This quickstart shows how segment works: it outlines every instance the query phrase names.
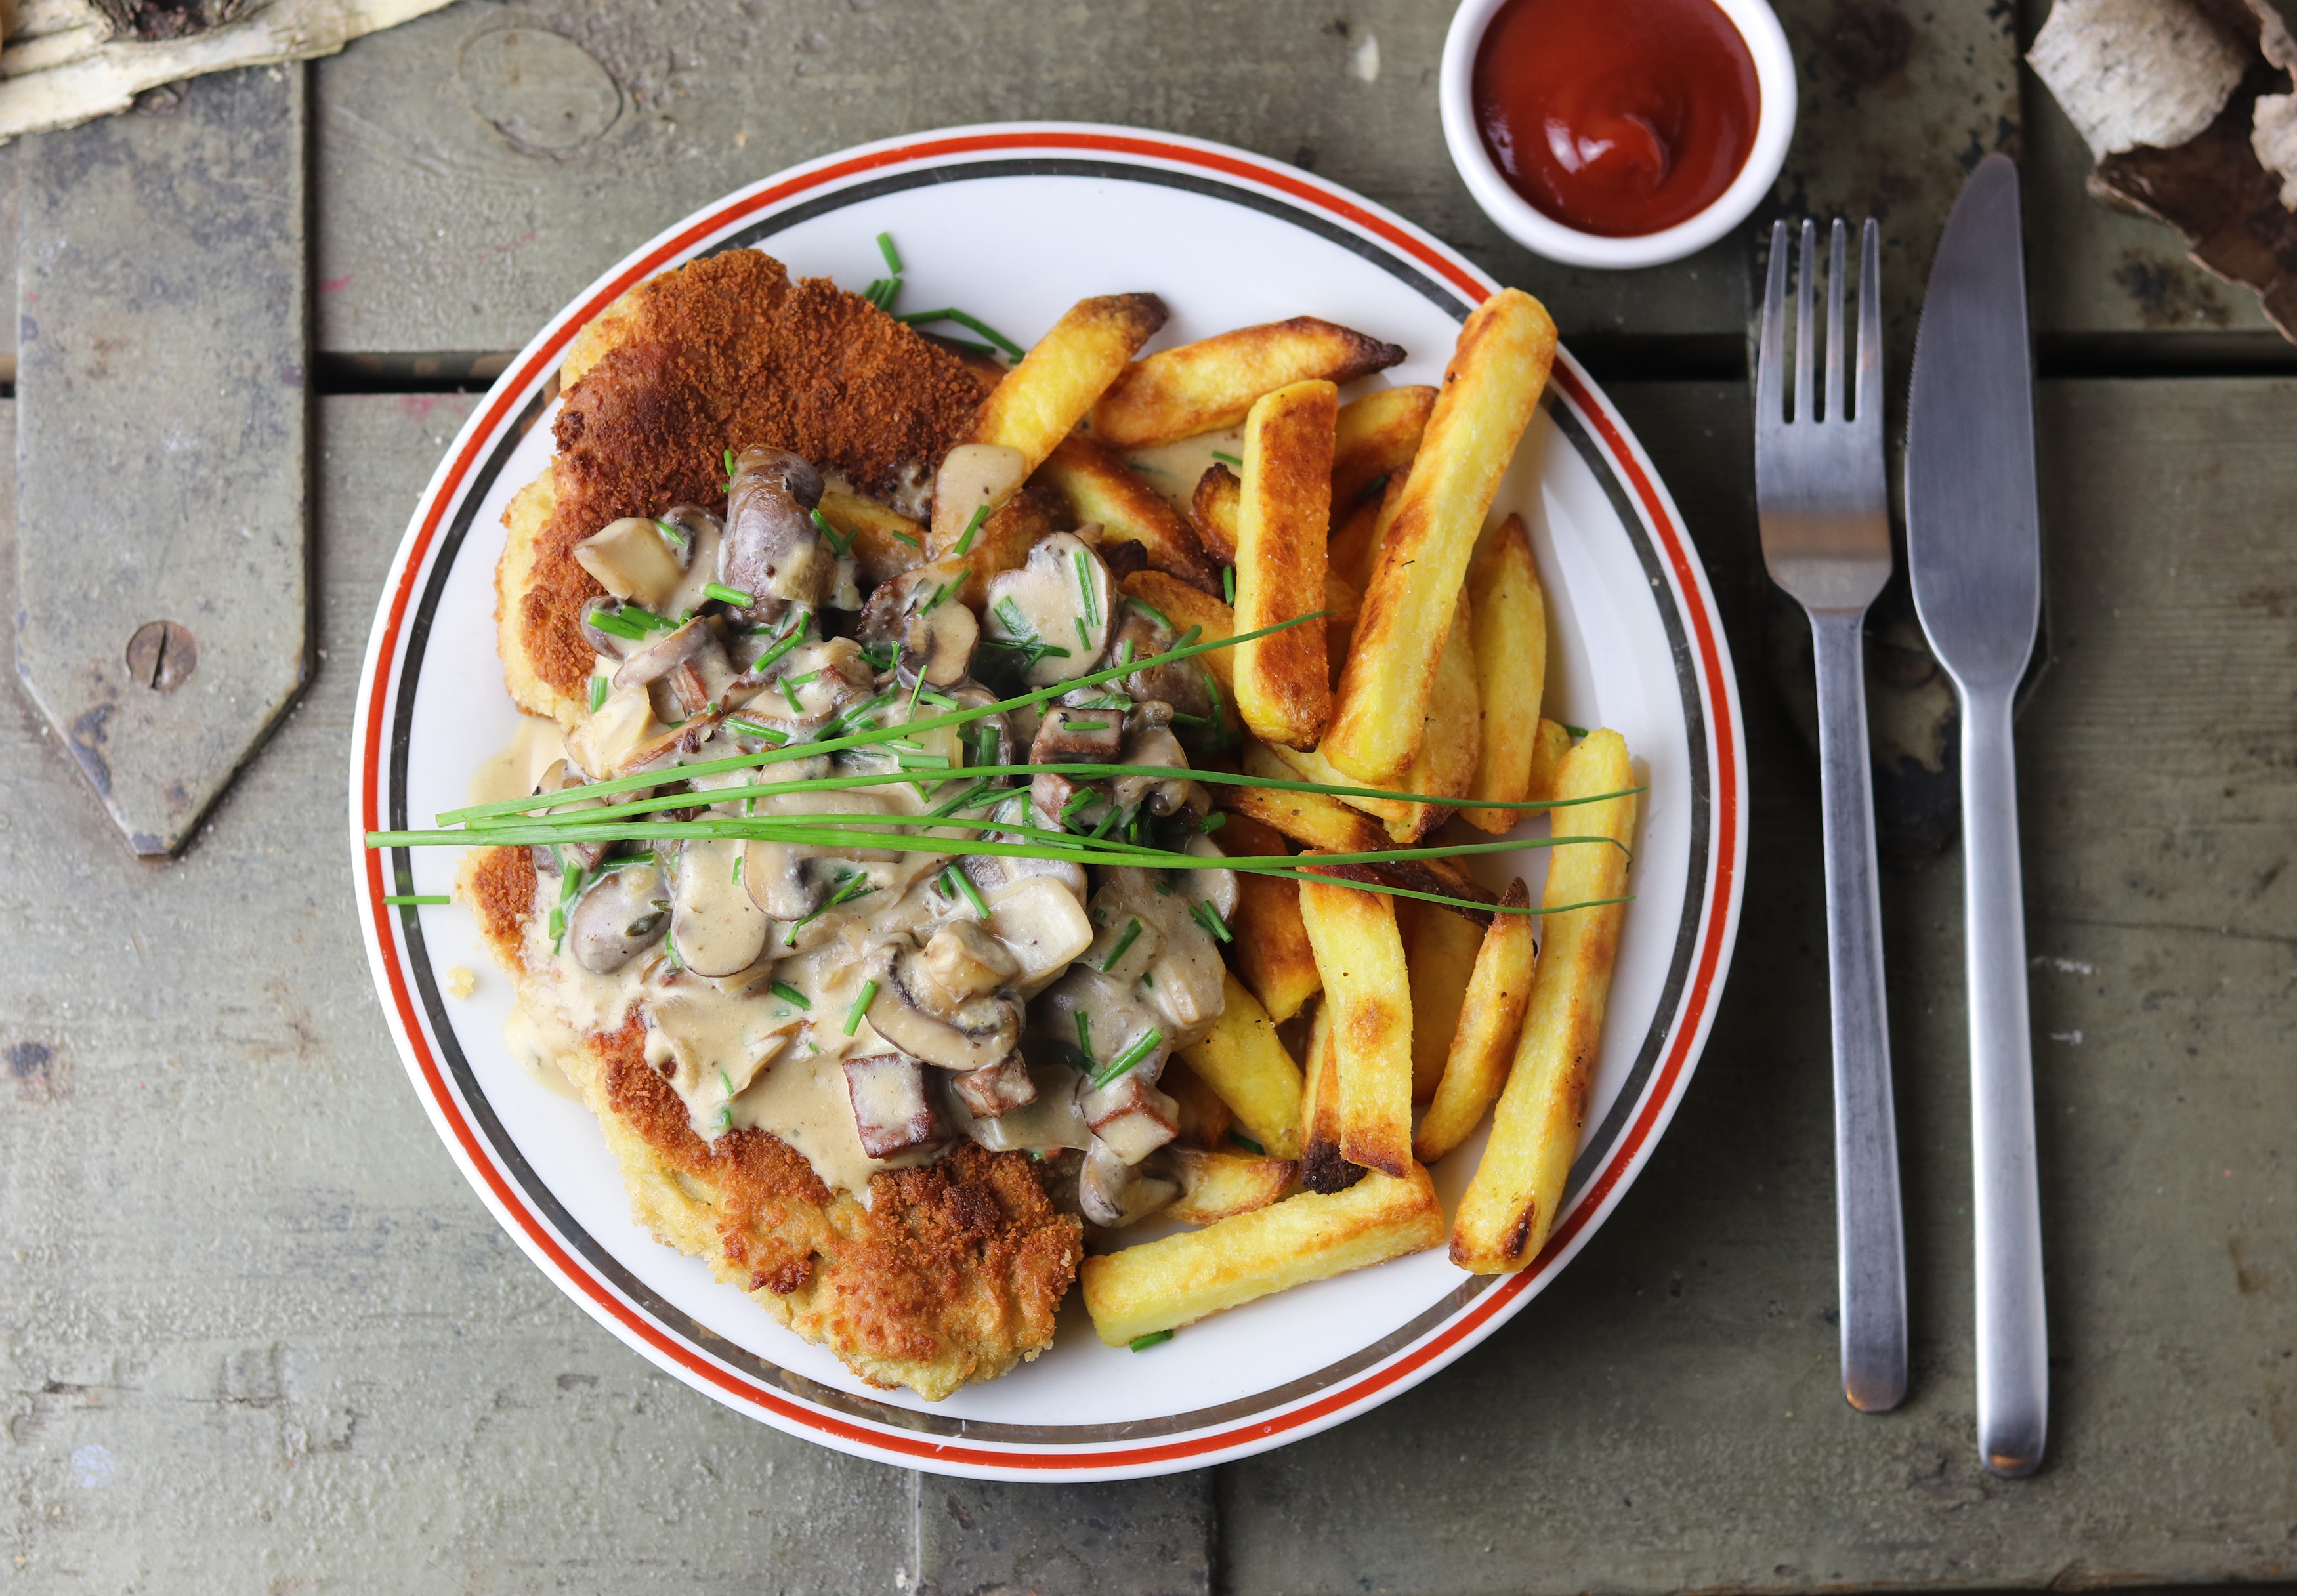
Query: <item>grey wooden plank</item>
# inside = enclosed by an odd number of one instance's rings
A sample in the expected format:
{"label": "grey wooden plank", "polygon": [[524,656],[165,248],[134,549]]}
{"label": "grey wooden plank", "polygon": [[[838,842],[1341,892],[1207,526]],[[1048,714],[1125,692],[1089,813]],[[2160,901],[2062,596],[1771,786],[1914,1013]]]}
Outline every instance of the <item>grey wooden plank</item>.
{"label": "grey wooden plank", "polygon": [[384,569],[422,485],[473,399],[419,396],[325,400],[318,411],[317,666],[311,688],[179,861],[152,867],[128,858],[40,719],[12,687],[0,726],[0,1566],[21,1590],[523,1591],[893,1591],[911,1555],[908,1477],[782,1436],[662,1377],[579,1312],[506,1238],[457,1172],[419,1108],[383,1029],[355,930],[342,794],[357,669]]}
{"label": "grey wooden plank", "polygon": [[[1743,670],[1754,797],[1743,927],[1723,1009],[1687,1101],[1634,1190],[1561,1281],[1505,1330],[1418,1392],[1325,1436],[1224,1469],[1221,1519],[1228,1580],[1236,1590],[1507,1592],[1942,1584],[2021,1587],[2285,1578],[2297,1502],[2290,1394],[2297,1258],[2285,1222],[2297,1090],[2285,1066],[2297,906],[2282,868],[2297,789],[2288,708],[2297,691],[2297,553],[2284,536],[2297,387],[2265,383],[2045,384],[2041,407],[2053,636],[2062,658],[2020,722],[2055,1394],[2052,1460],[2028,1483],[1985,1477],[1972,1452],[1968,1157],[1957,858],[1886,868],[1885,910],[1906,1186],[1914,1377],[1907,1406],[1883,1418],[1854,1414],[1836,1393],[1822,894],[1813,771],[1768,683]],[[1738,390],[1657,386],[1617,391],[1690,516],[1747,660],[1754,572]]]}

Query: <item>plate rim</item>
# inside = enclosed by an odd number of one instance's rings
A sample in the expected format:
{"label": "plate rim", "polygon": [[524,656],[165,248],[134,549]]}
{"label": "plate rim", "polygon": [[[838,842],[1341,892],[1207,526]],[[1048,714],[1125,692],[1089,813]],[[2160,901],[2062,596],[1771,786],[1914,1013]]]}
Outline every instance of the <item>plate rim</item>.
{"label": "plate rim", "polygon": [[1676,508],[1637,439],[1568,350],[1559,350],[1551,385],[1618,482],[1603,486],[1660,555],[1666,604],[1681,620],[1700,714],[1709,785],[1707,851],[1689,862],[1698,908],[1694,950],[1684,988],[1653,1028],[1666,1043],[1614,1148],[1577,1198],[1533,1268],[1461,1293],[1440,1321],[1333,1383],[1239,1419],[1132,1444],[1009,1442],[942,1437],[828,1410],[786,1389],[766,1390],[702,1346],[680,1345],[615,1286],[588,1267],[498,1170],[432,1053],[407,985],[383,885],[384,852],[363,846],[363,833],[380,827],[384,724],[404,651],[400,629],[450,509],[485,491],[479,458],[546,389],[568,340],[625,288],[720,238],[779,213],[813,192],[836,193],[875,174],[1041,154],[1208,174],[1215,184],[1274,192],[1289,208],[1323,213],[1389,257],[1403,256],[1473,306],[1499,286],[1434,235],[1342,186],[1242,150],[1185,136],[1098,123],[1003,122],[935,130],[861,144],[782,169],[696,210],[620,259],[543,325],[471,412],[427,483],[380,593],[363,660],[350,762],[350,819],[363,942],[388,1025],[419,1100],[468,1181],[523,1251],[597,1320],[652,1363],[706,1395],[793,1435],[886,1464],[984,1478],[1089,1480],[1158,1474],[1240,1458],[1316,1434],[1417,1386],[1503,1325],[1575,1256],[1635,1181],[1672,1118],[1703,1050],[1736,942],[1748,822],[1742,728],[1734,670],[1710,587]]}

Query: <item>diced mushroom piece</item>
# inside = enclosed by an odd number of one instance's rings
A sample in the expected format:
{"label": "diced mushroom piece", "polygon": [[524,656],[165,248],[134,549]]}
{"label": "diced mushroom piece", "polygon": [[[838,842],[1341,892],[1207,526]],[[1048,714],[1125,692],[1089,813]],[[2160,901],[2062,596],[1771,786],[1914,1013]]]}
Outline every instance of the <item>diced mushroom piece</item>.
{"label": "diced mushroom piece", "polygon": [[1089,912],[1096,930],[1093,942],[1082,957],[1084,963],[1127,989],[1139,981],[1162,954],[1166,939],[1157,920],[1138,913],[1130,903],[1105,890],[1095,900]]}
{"label": "diced mushroom piece", "polygon": [[[831,892],[831,876],[859,863],[892,862],[902,857],[896,850],[845,846],[815,846],[762,839],[746,843],[743,879],[753,902],[767,915],[782,922],[803,919],[823,907]],[[803,814],[854,816],[854,830],[869,830],[864,819],[882,817],[888,812],[885,801],[863,790],[772,794],[758,801],[758,812],[764,816]]]}
{"label": "diced mushroom piece", "polygon": [[976,514],[984,510],[992,513],[1016,492],[1028,474],[1028,459],[1020,450],[1004,445],[973,443],[957,445],[944,457],[934,481],[932,517],[933,544],[936,549],[954,547]]}
{"label": "diced mushroom piece", "polygon": [[945,1068],[969,1071],[993,1065],[1012,1051],[1019,1038],[1022,1016],[1019,1002],[1003,994],[984,994],[944,1008],[932,1000],[922,967],[922,954],[904,941],[885,943],[864,967],[877,988],[867,1015],[872,1027],[889,1042],[916,1057]]}
{"label": "diced mushroom piece", "polygon": [[976,1120],[993,1120],[1034,1103],[1039,1090],[1021,1054],[1016,1052],[997,1065],[950,1077],[951,1089]]}
{"label": "diced mushroom piece", "polygon": [[973,999],[1005,987],[1020,970],[1019,960],[976,920],[960,920],[942,928],[928,941],[918,967],[917,983],[921,996],[935,1009],[949,1012]]}
{"label": "diced mushroom piece", "polygon": [[1021,677],[1031,687],[1042,687],[1091,670],[1103,655],[1112,621],[1109,606],[1112,591],[1106,566],[1093,550],[1076,534],[1062,532],[1043,537],[1032,547],[1025,565],[993,577],[988,586],[984,635],[1017,653],[1025,662]]}
{"label": "diced mushroom piece", "polygon": [[[1181,874],[1181,891],[1190,901],[1207,904],[1225,925],[1237,913],[1239,893],[1237,872],[1231,868],[1190,869]],[[1227,857],[1212,838],[1199,835],[1190,838],[1183,851],[1191,856],[1208,859]]]}
{"label": "diced mushroom piece", "polygon": [[[1076,1106],[1083,1079],[1067,1065],[1041,1060],[1026,1065],[1033,1095],[1031,1102],[992,1117],[975,1117],[960,1095],[952,1092],[953,1099],[973,1122],[965,1128],[972,1139],[991,1151],[1035,1150],[1043,1155],[1062,1148],[1081,1152],[1090,1147],[1092,1136]],[[967,1076],[950,1076],[952,1085]]]}
{"label": "diced mushroom piece", "polygon": [[[1130,990],[1153,1012],[1170,1045],[1180,1049],[1202,1039],[1217,1019],[1224,1004],[1224,967],[1215,938],[1206,918],[1223,897],[1221,877],[1233,892],[1233,872],[1224,870],[1159,872],[1129,868],[1107,868],[1101,872],[1102,888],[1094,903],[1122,904],[1158,927],[1165,943],[1146,972],[1146,982]],[[1189,879],[1199,874],[1214,879],[1205,884]]]}
{"label": "diced mushroom piece", "polygon": [[871,1158],[884,1159],[942,1139],[927,1095],[922,1061],[898,1052],[848,1058],[842,1062],[862,1150]]}
{"label": "diced mushroom piece", "polygon": [[1126,1164],[1137,1164],[1150,1153],[1173,1139],[1178,1133],[1179,1107],[1175,1100],[1157,1089],[1137,1067],[1105,1087],[1091,1090],[1082,1099],[1080,1109],[1099,1140]]}
{"label": "diced mushroom piece", "polygon": [[973,612],[956,596],[969,574],[960,563],[945,562],[913,568],[879,585],[864,609],[858,633],[864,641],[895,650],[895,669],[903,681],[913,685],[921,674],[926,684],[945,688],[966,679],[980,630]]}
{"label": "diced mushroom piece", "polygon": [[707,624],[697,617],[628,655],[615,673],[612,685],[617,690],[642,687],[660,679],[715,643]]}
{"label": "diced mushroom piece", "polygon": [[801,646],[778,657],[762,677],[753,670],[729,689],[729,700],[739,706],[745,718],[763,721],[787,736],[820,728],[875,687],[875,673],[854,639],[841,638]]}
{"label": "diced mushroom piece", "polygon": [[[1124,711],[1114,709],[1087,709],[1056,704],[1047,710],[1030,749],[1029,763],[1116,763],[1124,742]],[[1077,794],[1089,789],[1099,798],[1107,795],[1107,782],[1048,772],[1033,777],[1032,798],[1039,824],[1058,830],[1091,810],[1076,802]]]}
{"label": "diced mushroom piece", "polygon": [[1169,768],[1176,773],[1173,777],[1124,776],[1114,779],[1112,791],[1118,808],[1130,811],[1144,808],[1150,814],[1165,818],[1184,812],[1201,816],[1209,812],[1212,804],[1201,784],[1188,778],[1188,757],[1169,728],[1171,710],[1161,701],[1148,701],[1130,717],[1124,745],[1115,763]]}
{"label": "diced mushroom piece", "polygon": [[656,610],[671,602],[687,573],[693,555],[692,539],[680,529],[665,531],[662,524],[648,517],[626,517],[615,521],[572,547],[572,556],[582,568],[618,599]]}
{"label": "diced mushroom piece", "polygon": [[810,513],[819,501],[823,485],[817,471],[801,457],[782,449],[753,448],[737,455],[719,561],[720,583],[760,601],[770,598],[819,608],[830,595],[836,577],[836,559],[822,540]]}
{"label": "diced mushroom piece", "polygon": [[564,946],[579,965],[596,975],[612,975],[662,939],[668,921],[667,900],[658,871],[648,862],[605,872],[580,897],[567,917]]}
{"label": "diced mushroom piece", "polygon": [[[1160,701],[1182,714],[1201,718],[1211,714],[1211,697],[1205,682],[1205,669],[1199,660],[1182,660],[1136,671],[1120,679],[1123,687],[1135,701]],[[1165,619],[1136,600],[1120,600],[1124,607],[1112,641],[1111,662],[1121,664],[1172,651],[1180,638]]]}
{"label": "diced mushroom piece", "polygon": [[[1009,713],[980,714],[958,728],[968,766],[1006,766],[1019,762],[1016,756],[1018,750]],[[953,689],[951,695],[960,709],[979,711],[997,702],[996,696],[977,685],[967,685]]]}
{"label": "diced mushroom piece", "polygon": [[1118,982],[1079,960],[1031,1007],[1035,1033],[1066,1048],[1074,1048],[1085,1056],[1088,1074],[1107,1069],[1116,1060],[1136,1055],[1132,1071],[1154,1084],[1173,1047],[1169,1024],[1144,999],[1137,985]]}
{"label": "diced mushroom piece", "polygon": [[648,693],[643,687],[612,693],[597,711],[588,716],[567,737],[568,754],[596,777],[605,778],[622,775],[637,767],[637,761],[656,724]]}
{"label": "diced mushroom piece", "polygon": [[1024,997],[1031,996],[1088,950],[1094,931],[1076,893],[1058,879],[1037,876],[1008,886],[991,901],[990,932],[1013,956],[1018,967],[1010,984]]}
{"label": "diced mushroom piece", "polygon": [[756,904],[739,876],[746,871],[740,840],[726,838],[694,838],[684,843],[674,877],[671,933],[681,963],[698,975],[715,977],[733,975],[755,963],[767,948],[768,916]]}
{"label": "diced mushroom piece", "polygon": [[1141,1173],[1097,1138],[1085,1156],[1078,1184],[1080,1205],[1085,1218],[1102,1228],[1120,1229],[1137,1222],[1173,1201],[1180,1193],[1177,1182]]}

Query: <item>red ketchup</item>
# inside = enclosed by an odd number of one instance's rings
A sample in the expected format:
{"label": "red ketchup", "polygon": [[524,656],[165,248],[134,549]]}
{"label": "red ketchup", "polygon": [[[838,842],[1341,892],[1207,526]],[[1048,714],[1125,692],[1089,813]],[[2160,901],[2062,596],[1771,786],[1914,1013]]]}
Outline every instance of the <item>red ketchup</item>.
{"label": "red ketchup", "polygon": [[1755,137],[1760,98],[1752,55],[1740,32],[1712,0],[1510,0],[1494,15],[1479,45],[1472,78],[1472,103],[1486,148],[1513,189],[1545,215],[1585,233],[1628,237],[1653,233],[1688,220],[1723,194],[1746,162]]}

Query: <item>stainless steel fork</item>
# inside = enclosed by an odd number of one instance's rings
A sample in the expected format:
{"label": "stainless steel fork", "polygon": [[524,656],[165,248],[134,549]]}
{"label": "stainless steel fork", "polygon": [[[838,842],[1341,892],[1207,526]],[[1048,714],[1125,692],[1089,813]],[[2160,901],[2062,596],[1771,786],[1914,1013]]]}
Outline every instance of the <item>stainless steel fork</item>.
{"label": "stainless steel fork", "polygon": [[1870,218],[1862,232],[1855,399],[1846,406],[1845,223],[1832,223],[1824,396],[1814,376],[1820,328],[1815,316],[1815,224],[1806,219],[1800,232],[1792,409],[1784,387],[1788,228],[1774,225],[1756,377],[1756,477],[1763,555],[1772,578],[1807,609],[1813,629],[1818,707],[1835,1093],[1840,1318],[1844,1394],[1854,1407],[1872,1412],[1895,1407],[1906,1394],[1907,1353],[1902,1228],[1886,1008],[1862,647],[1864,615],[1892,572],[1884,464],[1878,227]]}

